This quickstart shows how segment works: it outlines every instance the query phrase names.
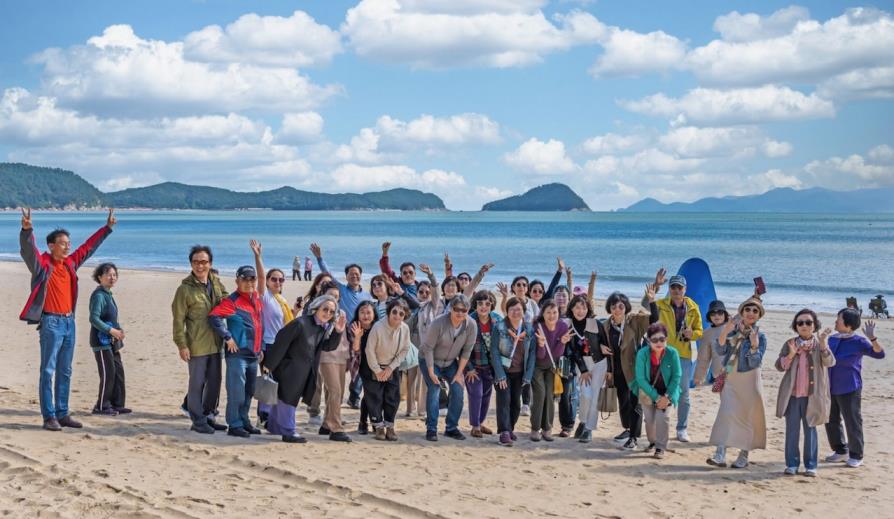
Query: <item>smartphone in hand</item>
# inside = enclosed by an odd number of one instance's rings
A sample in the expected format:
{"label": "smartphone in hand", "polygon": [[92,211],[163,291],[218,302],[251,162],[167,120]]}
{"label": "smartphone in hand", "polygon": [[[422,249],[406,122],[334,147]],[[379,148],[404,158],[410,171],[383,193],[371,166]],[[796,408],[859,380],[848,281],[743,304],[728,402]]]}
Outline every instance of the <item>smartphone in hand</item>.
{"label": "smartphone in hand", "polygon": [[762,295],[766,293],[766,286],[762,277],[758,276],[753,279],[755,287],[755,294]]}

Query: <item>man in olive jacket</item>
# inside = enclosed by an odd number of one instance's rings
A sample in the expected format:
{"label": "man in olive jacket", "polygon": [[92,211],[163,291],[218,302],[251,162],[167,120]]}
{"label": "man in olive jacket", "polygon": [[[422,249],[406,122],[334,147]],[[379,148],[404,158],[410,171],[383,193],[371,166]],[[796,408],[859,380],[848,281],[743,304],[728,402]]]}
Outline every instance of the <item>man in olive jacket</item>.
{"label": "man in olive jacket", "polygon": [[189,375],[187,406],[192,424],[191,430],[199,433],[210,434],[217,430],[225,430],[225,426],[215,423],[212,413],[218,405],[222,376],[222,340],[215,334],[208,321],[208,314],[228,294],[217,275],[212,270],[213,254],[208,246],[197,245],[192,248],[189,255],[192,271],[181,283],[176,292],[172,303],[173,325],[173,339],[179,351],[180,358],[188,363]]}

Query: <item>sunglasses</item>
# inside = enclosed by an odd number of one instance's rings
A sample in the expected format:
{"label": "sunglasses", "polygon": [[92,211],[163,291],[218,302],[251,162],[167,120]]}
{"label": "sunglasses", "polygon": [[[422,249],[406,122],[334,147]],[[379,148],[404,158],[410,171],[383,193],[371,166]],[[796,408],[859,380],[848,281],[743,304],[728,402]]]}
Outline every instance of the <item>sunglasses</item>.
{"label": "sunglasses", "polygon": [[337,311],[328,307],[320,307],[318,311],[322,313],[329,314],[333,314]]}
{"label": "sunglasses", "polygon": [[285,279],[284,277],[273,277],[269,278],[269,281],[276,283],[282,283],[286,280]]}
{"label": "sunglasses", "polygon": [[453,307],[451,311],[455,313],[467,313],[468,311],[468,309],[467,308],[457,307]]}
{"label": "sunglasses", "polygon": [[371,284],[371,286],[384,286],[384,282],[382,281],[373,281]]}
{"label": "sunglasses", "polygon": [[519,282],[514,285],[514,286],[519,287],[527,287],[528,285],[528,284],[523,282]]}
{"label": "sunglasses", "polygon": [[626,310],[626,305],[622,302],[618,302],[610,306],[611,309],[615,309],[622,308]]}
{"label": "sunglasses", "polygon": [[242,276],[241,275],[239,279],[243,281],[247,281],[251,282],[256,281],[256,277],[252,276],[248,277]]}
{"label": "sunglasses", "polygon": [[194,265],[198,265],[202,266],[209,265],[211,262],[208,260],[194,260],[190,262]]}
{"label": "sunglasses", "polygon": [[471,281],[471,278],[463,276],[456,278],[460,281]]}
{"label": "sunglasses", "polygon": [[531,288],[531,293],[543,293],[544,291],[544,290],[537,288],[533,288],[532,290]]}
{"label": "sunglasses", "polygon": [[666,340],[668,339],[664,336],[657,336],[653,337],[649,337],[649,343],[656,344],[668,341]]}
{"label": "sunglasses", "polygon": [[795,324],[799,327],[802,326],[810,326],[814,325],[814,321],[812,320],[797,320]]}
{"label": "sunglasses", "polygon": [[743,309],[743,313],[760,313],[759,309],[757,307],[753,307],[749,306],[750,307],[746,307]]}
{"label": "sunglasses", "polygon": [[415,273],[415,271],[410,270],[406,270],[401,272],[401,275],[411,275]]}
{"label": "sunglasses", "polygon": [[403,317],[407,314],[403,311],[398,309],[395,309],[390,312],[390,315],[394,315],[402,317]]}

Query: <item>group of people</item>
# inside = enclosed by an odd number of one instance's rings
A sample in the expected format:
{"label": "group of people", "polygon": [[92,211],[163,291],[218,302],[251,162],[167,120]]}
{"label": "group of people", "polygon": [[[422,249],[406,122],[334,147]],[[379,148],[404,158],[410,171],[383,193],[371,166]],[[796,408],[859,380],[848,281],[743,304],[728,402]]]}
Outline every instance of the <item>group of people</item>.
{"label": "group of people", "polygon": [[[689,443],[690,387],[710,386],[721,400],[709,440],[716,450],[706,463],[725,468],[727,449],[739,449],[733,468],[746,468],[750,451],[767,447],[761,373],[768,340],[758,323],[766,312],[759,294],[747,298],[732,316],[721,301],[710,302],[704,327],[701,308],[686,295],[687,279],[659,269],[636,307],[626,295],[615,291],[606,298],[606,319],[596,319],[594,271],[587,289],[573,285],[572,271],[558,258],[556,273],[548,284],[519,275],[493,292],[478,287],[493,264],[484,264],[474,276],[464,271],[454,276],[451,260],[445,253],[443,281],[427,266],[403,262],[396,273],[391,266],[390,243],[383,243],[378,272],[364,289],[362,266],[352,263],[344,267],[344,282],[333,275],[318,244],[309,246],[320,270],[307,293],[292,304],[283,297],[284,271],[264,266],[261,243],[250,241],[254,261],[236,269],[235,291],[229,294],[213,265],[212,248],[200,244],[189,250],[190,273],[181,281],[172,301],[173,340],[190,374],[183,408],[192,421],[191,431],[206,434],[223,431],[244,439],[265,429],[289,443],[305,443],[296,425],[297,407],[304,402],[313,424],[332,441],[350,442],[340,412],[347,390],[349,406],[360,409],[359,435],[373,432],[376,440],[397,441],[396,419],[401,402],[402,377],[406,379],[406,416],[425,413],[426,440],[437,441],[440,416],[445,413],[444,437],[465,440],[459,424],[466,400],[471,437],[495,435],[500,445],[512,446],[521,415],[530,416],[530,442],[553,442],[557,407],[559,436],[590,442],[602,410],[617,409],[623,431],[613,438],[622,450],[637,450],[645,427],[646,450],[661,460],[669,450],[671,409],[675,409],[675,440]],[[818,458],[817,426],[824,424],[832,452],[825,460],[860,467],[863,456],[861,403],[862,357],[884,358],[872,321],[867,321],[860,337],[861,313],[847,308],[838,312],[833,334],[809,308],[796,313],[791,325],[794,336],[784,341],[774,366],[783,373],[775,413],[786,422],[785,475],[797,474],[802,461],[807,476],[816,476]],[[32,292],[20,318],[39,325],[41,357],[39,397],[45,430],[82,426],[69,413],[68,398],[75,333],[76,271],[110,234],[117,220],[110,209],[107,224],[71,254],[68,231],[57,229],[47,236],[48,253],[38,252],[29,211],[22,210],[21,254],[32,273]],[[118,273],[114,264],[104,262],[93,271],[97,286],[90,299],[90,340],[101,379],[94,414],[113,415],[131,412],[125,406],[124,371],[120,353],[125,338],[112,292]],[[255,419],[250,413],[258,374],[277,386],[275,402],[258,403]],[[226,388],[225,425],[217,422],[221,382]],[[485,425],[493,403],[497,431]],[[664,284],[669,285],[667,297],[657,297]]]}

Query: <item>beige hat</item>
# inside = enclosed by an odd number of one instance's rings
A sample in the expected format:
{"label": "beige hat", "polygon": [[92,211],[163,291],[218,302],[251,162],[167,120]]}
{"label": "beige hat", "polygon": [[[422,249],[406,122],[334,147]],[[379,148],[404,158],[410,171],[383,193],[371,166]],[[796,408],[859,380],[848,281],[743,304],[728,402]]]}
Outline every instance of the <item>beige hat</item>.
{"label": "beige hat", "polygon": [[742,315],[743,309],[747,306],[756,306],[759,311],[759,317],[761,318],[765,315],[765,310],[761,298],[757,295],[753,295],[741,303],[738,308],[738,314]]}

